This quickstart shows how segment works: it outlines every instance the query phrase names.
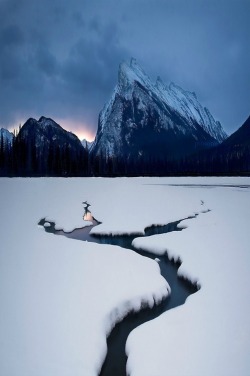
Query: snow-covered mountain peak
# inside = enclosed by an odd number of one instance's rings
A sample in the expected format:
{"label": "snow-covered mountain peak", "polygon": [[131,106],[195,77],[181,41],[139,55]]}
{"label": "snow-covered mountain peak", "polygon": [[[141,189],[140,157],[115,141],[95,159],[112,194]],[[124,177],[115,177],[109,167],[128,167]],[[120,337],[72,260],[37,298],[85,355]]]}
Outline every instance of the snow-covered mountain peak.
{"label": "snow-covered mountain peak", "polygon": [[175,94],[175,95],[180,97],[182,96],[191,97],[195,97],[196,100],[197,98],[195,92],[193,92],[185,90],[181,87],[173,82],[171,82],[168,87],[171,92]]}
{"label": "snow-covered mountain peak", "polygon": [[130,93],[133,87],[136,82],[140,84],[150,90],[154,90],[154,86],[150,79],[137,62],[135,58],[131,58],[130,63],[124,62],[121,63],[119,67],[118,80],[118,89],[124,93],[124,90],[128,94]]}
{"label": "snow-covered mountain peak", "polygon": [[0,131],[0,142],[2,138],[4,143],[6,143],[6,142],[10,144],[12,144],[14,136],[12,132],[10,132],[6,129],[5,128],[1,128]]}
{"label": "snow-covered mountain peak", "polygon": [[141,149],[150,154],[157,144],[158,157],[167,153],[180,154],[182,147],[176,145],[185,144],[186,150],[193,151],[197,145],[213,145],[224,140],[227,136],[219,122],[216,122],[210,112],[200,104],[194,92],[186,91],[174,83],[167,85],[158,77],[155,83],[151,80],[133,57],[130,62],[124,62],[119,65],[118,82],[110,99],[100,113],[97,134],[91,151],[97,155],[101,153],[106,156],[115,155],[131,155],[141,156]]}
{"label": "snow-covered mountain peak", "polygon": [[52,119],[43,116],[38,120],[29,118],[22,127],[18,135],[18,138],[24,140],[32,140],[33,144],[36,148],[40,150],[39,153],[42,153],[42,149],[44,148],[48,151],[51,147],[52,143],[57,147],[61,149],[66,148],[77,150],[81,150],[82,146],[80,141],[74,133],[69,132],[64,129]]}

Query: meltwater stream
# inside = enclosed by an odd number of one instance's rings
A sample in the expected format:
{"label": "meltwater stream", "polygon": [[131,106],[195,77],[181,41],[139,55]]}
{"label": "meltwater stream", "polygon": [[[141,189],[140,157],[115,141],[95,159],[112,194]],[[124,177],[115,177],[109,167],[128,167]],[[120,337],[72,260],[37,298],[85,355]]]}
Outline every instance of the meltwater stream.
{"label": "meltwater stream", "polygon": [[[168,259],[167,255],[157,256],[162,276],[167,280],[171,288],[171,295],[160,304],[151,309],[147,308],[143,309],[139,312],[130,314],[114,327],[107,340],[108,349],[106,358],[99,376],[126,376],[126,362],[127,358],[125,352],[125,346],[128,335],[136,327],[146,322],[155,318],[165,311],[183,304],[188,296],[198,291],[197,286],[186,280],[177,276],[177,272],[180,262],[175,262]],[[66,233],[62,230],[56,230],[54,222],[47,221],[45,218],[40,220],[39,225],[43,226],[46,231],[57,235],[63,235],[70,238],[103,244],[117,245],[124,248],[130,249],[143,256],[155,259],[157,255],[150,253],[136,250],[132,246],[132,242],[135,237],[142,236],[147,236],[175,231],[182,231],[177,226],[182,220],[167,224],[162,226],[158,225],[153,225],[144,229],[145,234],[121,235],[111,236],[113,235],[95,235],[89,234],[92,228],[100,224],[92,215],[89,209],[89,204],[84,201],[85,207],[84,208],[85,212],[83,218],[86,221],[92,221],[93,225],[84,227],[80,229],[76,229],[69,233]]]}

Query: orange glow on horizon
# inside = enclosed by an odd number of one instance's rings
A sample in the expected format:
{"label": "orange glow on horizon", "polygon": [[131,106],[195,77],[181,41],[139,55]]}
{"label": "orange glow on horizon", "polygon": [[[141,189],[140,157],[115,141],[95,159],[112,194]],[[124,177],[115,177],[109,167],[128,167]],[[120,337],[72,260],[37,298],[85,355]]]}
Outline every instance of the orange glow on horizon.
{"label": "orange glow on horizon", "polygon": [[[52,119],[66,130],[71,132],[75,134],[80,140],[81,142],[84,138],[85,139],[89,142],[93,142],[95,138],[95,134],[93,130],[86,124],[82,122],[67,119],[53,118],[52,116]],[[14,122],[14,126],[13,124],[8,126],[0,125],[0,127],[2,127],[9,130],[10,132],[14,133],[14,130],[19,130],[19,125],[23,125],[27,120],[28,119],[24,120],[21,117],[21,120],[17,121]],[[39,117],[35,117],[35,119],[39,120]]]}
{"label": "orange glow on horizon", "polygon": [[83,217],[84,221],[93,221],[93,218],[91,213],[89,212],[87,212]]}
{"label": "orange glow on horizon", "polygon": [[85,139],[86,140],[89,142],[95,141],[94,140],[95,136],[92,135],[86,132],[82,132],[78,130],[68,130],[70,131],[76,135],[80,140],[81,141]]}
{"label": "orange glow on horizon", "polygon": [[26,121],[28,119],[24,120],[23,119],[21,120],[17,120],[15,121],[11,124],[7,125],[7,126],[3,124],[4,125],[0,125],[0,129],[2,127],[6,129],[10,132],[14,134],[15,129],[18,133],[19,129],[19,127],[23,125]]}
{"label": "orange glow on horizon", "polygon": [[92,130],[90,130],[88,126],[86,124],[79,122],[66,119],[59,119],[54,121],[61,125],[64,129],[73,133],[82,141],[84,139],[85,139],[90,142],[94,140],[95,139],[95,135]]}

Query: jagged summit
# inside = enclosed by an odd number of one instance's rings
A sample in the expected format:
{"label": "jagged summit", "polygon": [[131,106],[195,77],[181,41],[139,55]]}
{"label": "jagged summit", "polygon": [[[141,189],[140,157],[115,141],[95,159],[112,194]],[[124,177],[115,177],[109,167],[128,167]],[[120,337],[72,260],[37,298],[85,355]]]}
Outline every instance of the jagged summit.
{"label": "jagged summit", "polygon": [[70,139],[80,144],[80,141],[76,135],[69,131],[67,131],[52,119],[44,116],[41,116],[38,121],[37,119],[31,118],[28,119],[21,129],[21,135],[24,135],[26,138],[28,133],[31,134],[37,138],[41,138],[41,136],[43,140],[49,139],[53,133],[54,141],[58,140],[62,140],[62,136],[65,141],[65,137]]}
{"label": "jagged summit", "polygon": [[46,116],[41,116],[38,121],[39,124],[42,125],[46,126],[50,125],[52,126],[56,124],[58,125],[53,119],[45,117]]}
{"label": "jagged summit", "polygon": [[31,138],[35,141],[37,148],[45,144],[49,144],[52,141],[58,144],[59,147],[63,147],[68,144],[71,147],[80,147],[81,143],[77,136],[72,133],[67,131],[58,124],[53,119],[42,116],[37,120],[33,118],[29,118],[26,122],[21,129],[19,133],[19,137],[27,138]]}
{"label": "jagged summit", "polygon": [[134,58],[133,57],[129,63],[124,62],[120,64],[119,71],[117,92],[127,98],[131,97],[133,91],[136,84],[142,85],[146,89],[153,95],[189,120],[190,126],[192,122],[198,123],[206,132],[220,143],[227,138],[227,134],[223,129],[220,123],[214,119],[209,110],[201,105],[195,92],[185,90],[173,82],[168,85],[166,85],[158,75],[157,79],[155,84],[151,80]]}
{"label": "jagged summit", "polygon": [[119,92],[126,92],[127,96],[131,93],[133,86],[137,83],[144,86],[148,89],[154,90],[154,86],[151,81],[150,79],[137,62],[135,58],[131,58],[130,63],[124,62],[121,63],[119,67],[118,76],[118,84],[117,88]]}
{"label": "jagged summit", "polygon": [[194,97],[197,101],[197,96],[195,92],[193,90],[192,92],[187,90],[185,90],[175,83],[173,82],[171,82],[168,87],[169,90],[173,92],[177,95],[179,96],[183,95],[189,97]]}
{"label": "jagged summit", "polygon": [[211,146],[222,142],[227,136],[220,123],[216,121],[208,110],[200,104],[195,93],[185,90],[173,83],[167,85],[158,77],[155,83],[151,80],[134,58],[129,62],[124,62],[119,65],[118,81],[110,100],[104,107],[100,114],[97,134],[92,149],[93,154],[111,155],[126,156],[126,158],[157,154],[159,158],[165,155],[181,155],[189,153],[202,145]]}
{"label": "jagged summit", "polygon": [[156,88],[160,90],[164,90],[166,89],[166,85],[165,84],[162,80],[160,76],[157,76],[156,83]]}
{"label": "jagged summit", "polygon": [[41,116],[38,121],[40,122],[49,121],[47,120],[52,120],[52,119],[44,117],[46,116]]}

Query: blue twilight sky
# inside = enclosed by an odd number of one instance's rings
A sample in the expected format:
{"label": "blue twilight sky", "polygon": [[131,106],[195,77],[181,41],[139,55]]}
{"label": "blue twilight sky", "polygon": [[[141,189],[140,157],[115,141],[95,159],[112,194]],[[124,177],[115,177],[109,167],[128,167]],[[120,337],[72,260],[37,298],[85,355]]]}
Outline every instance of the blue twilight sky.
{"label": "blue twilight sky", "polygon": [[250,0],[72,0],[0,0],[0,126],[11,129],[26,121],[30,117],[38,118],[42,115],[53,118],[65,128],[73,131],[81,138],[93,139],[96,131],[99,112],[110,96],[117,80],[118,65],[122,61],[134,56],[153,80],[159,75],[167,83],[172,81],[190,91],[195,91],[201,103],[209,108],[214,117],[219,120],[229,134],[237,129],[250,114]]}

